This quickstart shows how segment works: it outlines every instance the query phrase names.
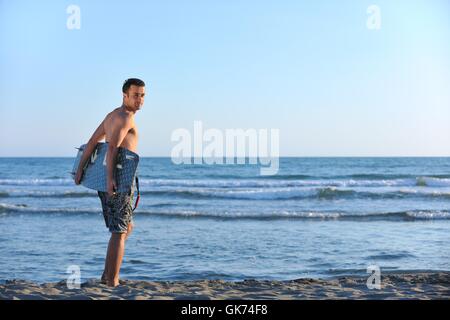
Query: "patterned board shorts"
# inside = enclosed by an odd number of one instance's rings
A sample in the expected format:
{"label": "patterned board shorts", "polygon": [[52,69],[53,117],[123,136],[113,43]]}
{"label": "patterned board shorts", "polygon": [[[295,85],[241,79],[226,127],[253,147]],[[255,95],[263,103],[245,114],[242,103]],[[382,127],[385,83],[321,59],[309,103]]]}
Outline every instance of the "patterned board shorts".
{"label": "patterned board shorts", "polygon": [[128,226],[130,223],[133,224],[133,212],[132,208],[133,198],[133,190],[129,193],[117,193],[110,197],[107,192],[98,191],[98,195],[101,201],[103,213],[104,218],[106,226],[111,233],[127,233]]}

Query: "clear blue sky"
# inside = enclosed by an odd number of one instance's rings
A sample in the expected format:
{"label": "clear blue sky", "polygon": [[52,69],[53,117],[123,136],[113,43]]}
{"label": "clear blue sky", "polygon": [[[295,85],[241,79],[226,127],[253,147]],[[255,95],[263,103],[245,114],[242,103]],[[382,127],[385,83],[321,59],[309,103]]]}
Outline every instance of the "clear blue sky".
{"label": "clear blue sky", "polygon": [[[121,85],[127,77],[139,77],[147,82],[147,98],[143,109],[136,116],[140,139],[138,151],[143,156],[170,156],[172,131],[177,128],[193,129],[193,122],[201,119],[205,128],[280,128],[280,151],[283,156],[450,156],[450,0],[396,1],[389,0],[317,1],[205,1],[102,1],[94,0],[48,1],[0,0],[0,156],[73,156],[77,145],[84,143],[109,111],[121,104]],[[366,25],[368,7],[373,3],[381,8],[381,30],[369,30]],[[73,3],[81,9],[81,29],[68,30],[66,8]]]}

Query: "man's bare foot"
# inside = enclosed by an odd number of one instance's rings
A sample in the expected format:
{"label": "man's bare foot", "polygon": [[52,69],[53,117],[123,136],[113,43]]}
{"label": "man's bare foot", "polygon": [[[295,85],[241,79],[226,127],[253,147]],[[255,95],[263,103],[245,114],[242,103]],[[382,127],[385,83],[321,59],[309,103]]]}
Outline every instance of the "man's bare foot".
{"label": "man's bare foot", "polygon": [[105,278],[104,280],[102,277],[101,283],[104,284],[109,285],[107,286],[115,287],[119,285],[125,285],[126,283],[126,281],[125,280],[121,280],[119,279],[117,283],[118,284],[114,284],[114,282],[112,285],[108,284],[108,280]]}
{"label": "man's bare foot", "polygon": [[103,273],[101,277],[101,284],[107,284],[107,279],[105,273]]}
{"label": "man's bare foot", "polygon": [[108,279],[106,283],[108,287],[116,287],[120,285],[119,281],[110,281]]}

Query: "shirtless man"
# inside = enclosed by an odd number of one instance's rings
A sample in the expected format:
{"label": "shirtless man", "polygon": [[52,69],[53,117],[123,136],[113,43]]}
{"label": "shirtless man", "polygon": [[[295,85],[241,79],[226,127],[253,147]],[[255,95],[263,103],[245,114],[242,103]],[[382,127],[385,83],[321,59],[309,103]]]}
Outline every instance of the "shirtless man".
{"label": "shirtless man", "polygon": [[123,104],[108,114],[90,138],[82,157],[75,178],[75,184],[80,184],[82,177],[84,165],[94,150],[98,142],[104,139],[108,144],[108,148],[106,160],[107,168],[107,192],[97,191],[101,201],[106,225],[110,229],[111,235],[106,255],[104,272],[101,278],[102,282],[113,287],[119,285],[119,274],[125,247],[125,241],[128,237],[133,229],[132,210],[133,189],[128,193],[119,193],[115,192],[117,187],[113,171],[116,165],[116,158],[118,151],[118,147],[126,148],[133,152],[137,153],[137,144],[138,138],[137,129],[134,120],[135,113],[143,106],[145,94],[145,83],[141,80],[132,78],[126,80],[122,87],[123,97]]}

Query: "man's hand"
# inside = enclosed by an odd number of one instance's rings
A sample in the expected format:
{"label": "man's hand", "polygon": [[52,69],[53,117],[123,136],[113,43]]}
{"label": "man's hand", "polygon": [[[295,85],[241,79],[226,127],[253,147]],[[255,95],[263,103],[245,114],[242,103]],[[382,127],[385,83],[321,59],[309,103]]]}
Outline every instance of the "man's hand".
{"label": "man's hand", "polygon": [[77,170],[74,180],[76,185],[79,185],[81,182],[83,175],[84,171],[83,173],[83,170]]}
{"label": "man's hand", "polygon": [[117,185],[115,179],[108,179],[107,184],[107,192],[110,197],[112,197],[115,193],[117,189]]}

